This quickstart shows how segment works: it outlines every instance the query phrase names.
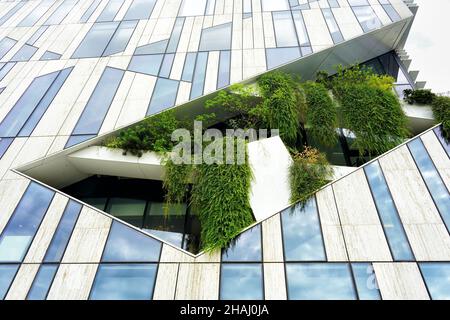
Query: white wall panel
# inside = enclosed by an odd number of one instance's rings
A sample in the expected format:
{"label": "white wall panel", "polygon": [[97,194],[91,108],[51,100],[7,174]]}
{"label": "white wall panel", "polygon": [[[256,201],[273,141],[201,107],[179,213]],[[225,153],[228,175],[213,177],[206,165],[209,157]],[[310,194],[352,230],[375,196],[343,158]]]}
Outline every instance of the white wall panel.
{"label": "white wall panel", "polygon": [[287,299],[284,263],[264,263],[263,267],[264,269],[264,284],[265,300],[285,300]]}
{"label": "white wall panel", "polygon": [[263,262],[281,262],[284,260],[283,253],[283,247],[282,232],[280,215],[278,214],[262,222],[262,236],[263,258]]}
{"label": "white wall panel", "polygon": [[304,10],[302,11],[305,24],[310,40],[313,52],[316,52],[324,49],[328,47],[333,46],[333,42],[331,37],[326,23],[320,9],[313,9],[309,10]]}
{"label": "white wall panel", "polygon": [[199,264],[180,264],[176,292],[176,300],[183,300],[190,299],[197,300],[217,300],[219,297],[219,284],[220,264],[216,263],[203,263]]}
{"label": "white wall panel", "polygon": [[165,263],[160,263],[158,266],[158,273],[156,278],[155,287],[153,295],[153,300],[171,300],[175,299],[175,292],[177,283],[179,264],[173,263],[169,264]]}
{"label": "white wall panel", "polygon": [[40,266],[39,264],[22,264],[19,269],[17,274],[15,277],[13,282],[10,287],[5,300],[25,300],[29,290],[33,282],[34,278],[37,273]]}
{"label": "white wall panel", "polygon": [[98,265],[96,264],[61,264],[50,289],[47,299],[50,300],[88,300],[90,290],[94,279]]}

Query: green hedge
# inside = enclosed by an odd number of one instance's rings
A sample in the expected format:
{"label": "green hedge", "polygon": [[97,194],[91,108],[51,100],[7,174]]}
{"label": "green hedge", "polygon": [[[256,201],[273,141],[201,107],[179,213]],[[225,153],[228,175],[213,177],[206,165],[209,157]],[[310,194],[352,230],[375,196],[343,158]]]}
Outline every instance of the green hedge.
{"label": "green hedge", "polygon": [[306,82],[303,86],[306,96],[306,101],[308,106],[307,113],[307,126],[311,135],[320,143],[326,146],[334,146],[337,142],[337,136],[336,132],[337,124],[337,110],[334,102],[330,96],[326,87],[322,83]]}
{"label": "green hedge", "polygon": [[404,141],[409,135],[407,127],[407,119],[402,109],[399,101],[396,95],[391,91],[385,90],[362,83],[363,84],[352,84],[340,89],[340,106],[345,128],[349,129],[355,134],[356,138],[354,142],[355,146],[362,156],[367,151],[371,155],[378,155],[388,151]]}
{"label": "green hedge", "polygon": [[450,97],[444,97],[438,96],[433,100],[432,107],[433,113],[435,118],[438,122],[442,123],[442,129],[444,134],[447,139],[450,139]]}
{"label": "green hedge", "polygon": [[167,152],[171,151],[174,145],[171,139],[172,132],[177,129],[180,125],[172,110],[147,118],[135,125],[120,131],[118,136],[108,139],[104,144],[106,147],[123,149],[125,154],[129,152],[132,154],[141,157],[144,151]]}
{"label": "green hedge", "polygon": [[[194,183],[192,193],[192,203],[197,213],[202,227],[201,234],[201,245],[203,250],[211,251],[227,247],[233,238],[237,236],[242,230],[254,222],[253,216],[249,201],[250,187],[252,176],[252,172],[246,156],[245,164],[203,164],[195,166],[194,179]],[[232,139],[234,138],[223,138],[224,152],[227,139]],[[236,144],[237,139],[233,139]]]}
{"label": "green hedge", "polygon": [[412,104],[416,103],[421,104],[432,104],[433,101],[436,95],[429,90],[427,89],[421,89],[415,90],[408,89],[404,90],[404,99],[407,103]]}
{"label": "green hedge", "polygon": [[294,155],[292,164],[289,169],[289,177],[291,192],[291,197],[290,199],[292,203],[298,202],[305,203],[311,196],[315,192],[327,183],[333,172],[324,155],[317,150],[316,149],[307,147],[303,152]]}

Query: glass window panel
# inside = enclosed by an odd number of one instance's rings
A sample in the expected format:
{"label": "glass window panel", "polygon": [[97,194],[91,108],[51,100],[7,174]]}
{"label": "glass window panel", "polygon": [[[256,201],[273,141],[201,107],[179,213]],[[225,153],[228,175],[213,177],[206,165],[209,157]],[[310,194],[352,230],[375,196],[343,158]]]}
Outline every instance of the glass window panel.
{"label": "glass window panel", "polygon": [[38,49],[38,48],[35,47],[27,44],[24,44],[16,53],[12,58],[11,61],[17,62],[20,61],[29,61],[34,54],[35,54]]}
{"label": "glass window panel", "polygon": [[60,24],[68,14],[78,2],[78,0],[65,0],[65,1],[60,4],[60,5],[45,22],[44,25],[53,25]]}
{"label": "glass window panel", "polygon": [[45,51],[43,55],[42,55],[40,59],[41,61],[52,60],[58,60],[63,56],[60,54],[49,51]]}
{"label": "glass window panel", "polygon": [[289,4],[287,0],[262,0],[262,5],[263,11],[275,11],[288,10],[290,9]]}
{"label": "glass window panel", "polygon": [[102,211],[105,211],[105,207],[107,202],[107,198],[81,198],[80,200]]}
{"label": "glass window panel", "polygon": [[266,49],[266,53],[268,69],[272,69],[284,64],[291,62],[301,57],[301,55],[300,51],[298,47],[293,47],[289,48],[274,48]]}
{"label": "glass window panel", "polygon": [[230,71],[231,55],[230,51],[221,51],[220,54],[219,66],[218,75],[218,79],[217,88],[222,88],[230,84]]}
{"label": "glass window panel", "polygon": [[396,208],[378,161],[375,161],[364,168],[379,215],[392,253],[395,260],[401,260],[412,261],[414,258]]}
{"label": "glass window panel", "polygon": [[150,17],[156,2],[156,0],[134,0],[130,6],[128,10],[125,15],[124,20],[128,20],[149,19]]}
{"label": "glass window panel", "polygon": [[232,242],[227,249],[224,249],[222,255],[222,261],[229,261],[227,262],[236,261],[261,261],[262,257],[261,240],[261,229],[260,225],[258,225],[241,234],[235,239]]}
{"label": "glass window panel", "polygon": [[204,15],[205,11],[206,5],[207,0],[183,0],[178,16],[199,16]]}
{"label": "glass window panel", "polygon": [[152,202],[149,206],[148,212],[144,226],[144,230],[157,237],[179,247],[183,247],[183,241],[185,233],[187,208],[186,204],[172,205],[167,213],[164,203],[156,202]]}
{"label": "glass window panel", "polygon": [[147,113],[149,115],[157,113],[173,106],[175,103],[178,90],[179,82],[174,80],[159,78],[156,83]]}
{"label": "glass window panel", "polygon": [[57,77],[59,73],[59,71],[35,78],[33,81],[16,103],[12,109],[0,124],[0,137],[15,137],[19,132],[35,109],[38,104],[45,95],[47,91]]}
{"label": "glass window panel", "polygon": [[175,23],[169,43],[168,42],[167,52],[170,53],[176,52],[184,23],[184,18],[177,18],[175,22]]}
{"label": "glass window panel", "polygon": [[20,27],[29,27],[34,26],[34,25],[48,10],[54,3],[56,1],[52,0],[45,0],[36,5],[33,9],[17,26]]}
{"label": "glass window panel", "polygon": [[102,22],[113,21],[123,4],[125,0],[109,0],[108,4],[106,6],[101,13],[97,19],[96,22]]}
{"label": "glass window panel", "polygon": [[135,53],[133,54],[137,55],[154,54],[158,54],[165,53],[167,45],[168,45],[168,40],[164,40],[142,46],[136,48]]}
{"label": "glass window panel", "polygon": [[22,261],[35,234],[54,196],[54,192],[36,183],[32,182],[31,183],[22,197],[7,225],[0,237],[0,261],[7,262],[20,262]]}
{"label": "glass window panel", "polygon": [[143,73],[145,74],[157,76],[159,72],[164,55],[160,54],[158,55],[145,55],[133,56],[127,70],[131,71]]}
{"label": "glass window panel", "polygon": [[72,134],[76,135],[97,134],[109,109],[110,105],[122,80],[125,71],[118,69],[106,67],[98,83],[87,104],[74,129]]}
{"label": "glass window panel", "polygon": [[340,6],[337,0],[328,0],[328,2],[331,8],[339,8]]}
{"label": "glass window panel", "polygon": [[73,230],[81,210],[82,205],[72,200],[70,200],[67,205],[60,221],[51,241],[44,258],[44,262],[60,262],[64,253],[66,247],[68,243]]}
{"label": "glass window panel", "polygon": [[[15,139],[11,138],[0,138],[0,160],[6,152],[13,141]],[[0,92],[1,94],[1,90],[0,88]]]}
{"label": "glass window panel", "polygon": [[419,265],[426,284],[429,292],[433,300],[450,300],[450,263],[420,263]]}
{"label": "glass window panel", "polygon": [[340,43],[340,42],[344,41],[343,37],[341,33],[337,23],[331,10],[332,9],[322,9],[323,14],[333,40],[334,44]]}
{"label": "glass window panel", "polygon": [[15,63],[13,62],[7,62],[0,70],[0,81],[8,74],[15,65]]}
{"label": "glass window panel", "polygon": [[107,212],[114,216],[119,218],[124,221],[140,228],[142,227],[145,208],[146,206],[146,201],[144,200],[125,198],[111,198],[108,203]]}
{"label": "glass window panel", "polygon": [[161,68],[159,74],[160,77],[163,77],[168,78],[170,75],[175,55],[176,54],[166,54],[164,57]]}
{"label": "glass window panel", "polygon": [[124,51],[126,48],[130,39],[132,36],[137,25],[137,21],[124,21],[120,23],[120,24],[110,42],[104,51],[103,56],[112,55]]}
{"label": "glass window panel", "polygon": [[2,59],[14,46],[17,42],[16,40],[6,37],[0,41],[0,59]]}
{"label": "glass window panel", "polygon": [[288,263],[286,266],[286,272],[288,291],[288,298],[291,300],[353,300],[357,298],[355,292],[352,281],[351,273],[348,264],[344,263]]}
{"label": "glass window panel", "polygon": [[41,26],[30,38],[27,42],[27,44],[34,45],[34,44],[42,35],[48,28],[48,26]]}
{"label": "glass window panel", "polygon": [[90,6],[88,8],[80,19],[80,22],[84,23],[87,22],[93,13],[97,8],[101,2],[103,0],[94,0]]}
{"label": "glass window panel", "polygon": [[208,53],[206,52],[200,52],[197,56],[196,66],[195,67],[195,71],[192,84],[191,91],[190,99],[193,99],[198,97],[202,95],[203,94],[205,77],[206,75],[206,69],[208,58]]}
{"label": "glass window panel", "polygon": [[158,241],[119,222],[114,221],[106,244],[102,259],[103,262],[158,262],[162,244]]}
{"label": "glass window panel", "polygon": [[25,5],[28,2],[22,1],[18,3],[12,8],[4,15],[0,18],[0,26],[1,26],[7,21]]}
{"label": "glass window panel", "polygon": [[27,300],[45,300],[46,298],[52,282],[53,282],[54,277],[58,268],[58,265],[41,265],[27,296]]}
{"label": "glass window panel", "polygon": [[305,205],[299,204],[287,209],[281,213],[281,219],[282,223],[285,257],[286,261],[315,261],[326,260],[325,252],[315,198],[311,198]]}
{"label": "glass window panel", "polygon": [[11,264],[7,264],[9,265],[0,265],[0,300],[4,299],[15,276],[19,267],[19,265]]}
{"label": "glass window panel", "polygon": [[440,142],[443,147],[447,153],[447,154],[450,158],[450,143],[448,139],[445,136],[442,130],[442,128],[443,127],[439,126],[434,129],[435,136],[436,135]]}
{"label": "glass window panel", "polygon": [[231,50],[231,45],[232,23],[226,23],[224,24],[208,28],[202,30],[202,33],[200,43],[199,51],[206,51],[227,50]]}
{"label": "glass window panel", "polygon": [[223,263],[222,265],[220,287],[220,300],[260,300],[264,299],[263,288],[262,265],[254,263],[236,264]]}
{"label": "glass window panel", "polygon": [[73,68],[68,68],[59,72],[59,74],[48,90],[45,94],[32,113],[20,131],[18,136],[29,136],[33,131],[43,115],[47,110],[53,100],[70,74]]}
{"label": "glass window panel", "polygon": [[291,11],[285,11],[283,12],[273,12],[273,20],[276,39],[277,47],[285,47],[298,46],[297,36],[292,18]]}
{"label": "glass window panel", "polygon": [[310,46],[310,43],[308,35],[301,11],[297,10],[299,11],[292,11],[293,19],[294,17],[294,22],[299,40],[300,46]]}
{"label": "glass window panel", "polygon": [[389,5],[383,5],[383,7],[386,12],[390,18],[392,22],[395,22],[401,20],[401,18],[399,14],[397,12],[392,5],[388,4]]}
{"label": "glass window panel", "polygon": [[192,81],[192,79],[194,71],[196,58],[197,54],[195,53],[187,53],[186,57],[183,71],[182,76],[182,80],[185,81]]}
{"label": "glass window panel", "polygon": [[436,205],[448,230],[450,231],[450,195],[444,183],[433,162],[419,137],[408,144],[409,149],[421,174]]}
{"label": "glass window panel", "polygon": [[361,6],[359,7],[353,7],[353,10],[364,32],[367,32],[376,29],[380,28],[382,26],[381,22],[378,17],[370,6]]}
{"label": "glass window panel", "polygon": [[65,148],[68,148],[76,145],[86,141],[90,139],[95,137],[97,135],[74,135],[69,138],[67,144],[66,142]]}
{"label": "glass window panel", "polygon": [[377,283],[375,274],[374,269],[371,263],[352,263],[352,268],[359,299],[362,300],[381,300],[381,298]]}
{"label": "glass window panel", "polygon": [[105,23],[95,23],[86,35],[81,43],[72,56],[72,58],[79,58],[98,57],[102,56],[103,52],[110,41],[116,30],[119,24],[118,22],[109,22]]}
{"label": "glass window panel", "polygon": [[148,300],[152,298],[157,269],[157,264],[109,264],[107,265],[100,265],[93,286],[90,297],[91,300]]}

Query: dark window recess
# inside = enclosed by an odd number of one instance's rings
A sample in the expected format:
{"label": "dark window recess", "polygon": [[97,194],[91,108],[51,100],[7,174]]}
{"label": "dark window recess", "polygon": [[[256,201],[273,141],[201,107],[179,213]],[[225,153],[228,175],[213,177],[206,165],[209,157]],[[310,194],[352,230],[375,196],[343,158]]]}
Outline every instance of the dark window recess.
{"label": "dark window recess", "polygon": [[186,203],[170,207],[168,213],[165,215],[164,200],[165,194],[163,190],[161,181],[122,178],[107,176],[93,176],[63,189],[64,192],[114,216],[159,238],[193,253],[197,253],[199,249],[200,225],[197,216],[191,212],[191,208]]}

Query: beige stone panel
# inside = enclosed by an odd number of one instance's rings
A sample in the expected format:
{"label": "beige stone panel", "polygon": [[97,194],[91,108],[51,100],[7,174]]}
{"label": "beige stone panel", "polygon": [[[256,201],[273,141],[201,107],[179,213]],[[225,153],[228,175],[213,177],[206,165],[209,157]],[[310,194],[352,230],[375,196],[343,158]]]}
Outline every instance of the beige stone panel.
{"label": "beige stone panel", "polygon": [[418,267],[416,263],[374,263],[373,265],[375,273],[381,294],[384,300],[429,300],[429,297]]}
{"label": "beige stone panel", "polygon": [[175,300],[175,293],[177,282],[179,264],[175,263],[168,264],[166,263],[160,263],[158,266],[158,273],[156,278],[155,287],[153,295],[153,300]]}
{"label": "beige stone panel", "polygon": [[262,233],[263,255],[263,262],[281,262],[284,260],[283,253],[283,247],[282,232],[280,215],[278,214],[262,222]]}
{"label": "beige stone panel", "polygon": [[39,269],[40,265],[38,264],[22,264],[20,267],[18,272],[14,279],[14,281],[11,286],[4,300],[25,300],[27,296],[28,292]]}
{"label": "beige stone panel", "polygon": [[219,297],[219,287],[220,267],[220,263],[203,263],[199,264],[180,264],[176,293],[176,300],[183,300],[190,299],[197,300],[217,300]]}
{"label": "beige stone panel", "polygon": [[286,300],[287,298],[284,263],[264,263],[263,267],[264,269],[264,284],[265,300]]}
{"label": "beige stone panel", "polygon": [[50,289],[47,299],[50,300],[87,300],[89,296],[90,290],[97,270],[98,264],[61,264]]}

